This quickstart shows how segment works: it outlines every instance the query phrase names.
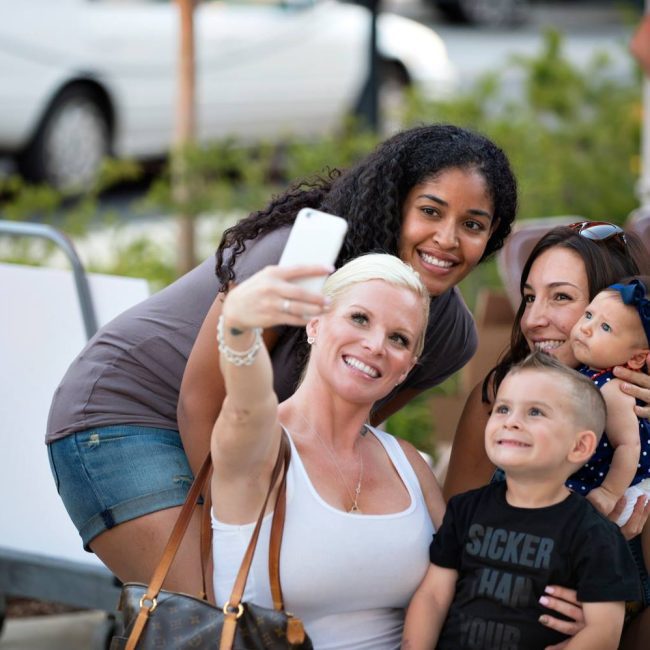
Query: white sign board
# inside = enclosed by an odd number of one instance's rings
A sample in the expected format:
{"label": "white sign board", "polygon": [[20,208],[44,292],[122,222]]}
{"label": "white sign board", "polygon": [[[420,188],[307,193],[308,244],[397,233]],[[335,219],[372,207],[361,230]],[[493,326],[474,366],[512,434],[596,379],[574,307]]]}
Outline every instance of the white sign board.
{"label": "white sign board", "polygon": [[[87,342],[72,271],[0,264],[0,547],[100,565],[96,556],[83,550],[79,534],[71,522],[57,493],[49,466],[44,438],[48,412],[53,393],[72,360]],[[146,298],[149,292],[146,280],[90,274],[89,283],[98,322],[100,326],[134,304]]]}

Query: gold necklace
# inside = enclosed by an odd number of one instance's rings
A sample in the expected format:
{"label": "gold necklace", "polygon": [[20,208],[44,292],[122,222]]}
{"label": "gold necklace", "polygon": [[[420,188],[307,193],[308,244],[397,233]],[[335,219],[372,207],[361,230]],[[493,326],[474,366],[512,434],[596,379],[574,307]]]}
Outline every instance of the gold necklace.
{"label": "gold necklace", "polygon": [[[309,428],[317,437],[328,453],[346,491],[351,501],[351,506],[347,513],[361,513],[358,503],[358,500],[361,492],[364,466],[360,447],[358,447],[357,452],[359,468],[359,474],[356,486],[354,490],[354,496],[349,488],[346,480],[333,451],[325,442],[317,431],[307,420],[302,414],[298,414]],[[365,424],[363,428],[364,433],[360,435],[364,435],[367,430]]]}

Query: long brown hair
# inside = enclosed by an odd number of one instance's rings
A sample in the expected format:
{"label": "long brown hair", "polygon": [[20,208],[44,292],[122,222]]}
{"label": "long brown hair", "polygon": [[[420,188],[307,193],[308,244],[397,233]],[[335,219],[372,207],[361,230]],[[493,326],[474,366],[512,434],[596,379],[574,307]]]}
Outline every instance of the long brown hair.
{"label": "long brown hair", "polygon": [[484,403],[491,403],[501,382],[512,365],[521,361],[530,353],[530,349],[521,329],[521,320],[526,307],[523,297],[523,291],[533,264],[540,255],[551,248],[559,247],[574,251],[583,261],[588,281],[589,301],[600,291],[627,276],[636,275],[647,271],[648,252],[637,236],[627,233],[625,244],[619,237],[600,241],[589,239],[567,226],[559,226],[551,230],[538,241],[525,263],[520,282],[520,293],[522,299],[516,313],[511,335],[510,347],[503,355],[495,367],[490,370],[483,383],[482,390],[482,399]]}

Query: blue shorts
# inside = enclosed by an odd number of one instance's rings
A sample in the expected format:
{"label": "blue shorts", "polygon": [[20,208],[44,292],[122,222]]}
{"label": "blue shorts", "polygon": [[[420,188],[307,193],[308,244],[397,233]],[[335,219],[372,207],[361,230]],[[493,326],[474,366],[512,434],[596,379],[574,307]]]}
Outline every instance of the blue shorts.
{"label": "blue shorts", "polygon": [[159,510],[182,505],[193,480],[192,474],[177,431],[129,425],[118,425],[92,429],[71,434],[48,445],[48,454],[57,489],[72,520],[79,532],[86,550],[90,551],[88,544],[97,535],[124,522]]}

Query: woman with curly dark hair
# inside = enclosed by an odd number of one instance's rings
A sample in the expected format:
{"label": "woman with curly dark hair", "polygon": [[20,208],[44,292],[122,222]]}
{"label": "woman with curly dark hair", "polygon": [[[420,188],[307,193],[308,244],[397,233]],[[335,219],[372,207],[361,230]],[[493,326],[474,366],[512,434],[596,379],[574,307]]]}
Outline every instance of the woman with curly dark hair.
{"label": "woman with curly dark hair", "polygon": [[[469,361],[477,346],[476,325],[455,286],[479,263],[501,247],[515,217],[517,205],[516,181],[505,154],[492,141],[477,133],[451,125],[429,125],[394,135],[352,168],[294,186],[226,232],[216,254],[216,281],[212,259],[104,327],[74,362],[54,397],[46,440],[59,492],[86,546],[96,553],[122,581],[146,581],[157,563],[195,470],[208,452],[210,435],[224,398],[224,385],[219,369],[215,333],[224,297],[231,283],[240,283],[267,265],[276,265],[299,209],[309,207],[339,215],[348,221],[348,232],[336,267],[365,252],[384,252],[399,256],[417,271],[431,298],[424,350],[408,377],[372,408],[371,423],[379,423],[424,390],[441,382]],[[280,402],[294,394],[307,348],[302,328],[287,326],[266,329],[263,336],[274,366],[274,388]],[[171,572],[168,589],[197,593],[202,583],[198,549],[199,522],[193,522]],[[281,307],[291,316],[292,296],[284,294]]]}

